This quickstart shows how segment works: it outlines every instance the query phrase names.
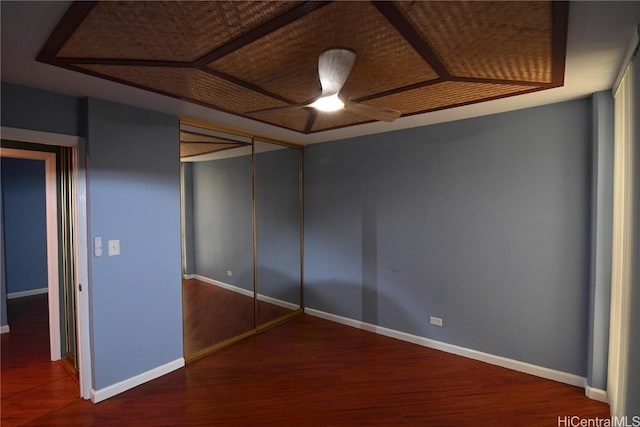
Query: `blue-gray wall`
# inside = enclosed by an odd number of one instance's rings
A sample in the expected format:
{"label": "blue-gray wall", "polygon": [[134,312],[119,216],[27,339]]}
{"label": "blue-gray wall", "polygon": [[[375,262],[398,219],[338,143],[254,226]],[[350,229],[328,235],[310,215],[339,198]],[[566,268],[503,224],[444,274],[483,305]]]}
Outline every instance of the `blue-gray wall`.
{"label": "blue-gray wall", "polygon": [[45,170],[44,161],[8,158],[1,158],[2,218],[4,223],[6,290],[8,294],[44,288],[48,286],[47,272],[46,235],[46,213]]}
{"label": "blue-gray wall", "polygon": [[[251,156],[240,156],[212,161],[193,163],[193,217],[195,268],[196,274],[253,291],[252,182],[252,165]],[[233,276],[227,276],[227,271],[231,271]]]}
{"label": "blue-gray wall", "polygon": [[[591,101],[587,99],[466,120],[309,146],[305,152],[305,306],[398,330],[586,377],[589,297],[590,240]],[[428,325],[428,316],[442,317],[444,327]]]}
{"label": "blue-gray wall", "polygon": [[612,233],[613,209],[613,153],[614,144],[613,99],[611,91],[598,92],[592,96],[592,162],[591,227],[591,261],[589,311],[590,315],[589,324],[587,360],[587,383],[592,387],[606,391],[607,383],[609,326],[611,291]]}
{"label": "blue-gray wall", "polygon": [[[87,103],[88,187],[89,231],[91,237],[102,236],[104,252],[102,257],[92,257],[90,277],[91,283],[91,316],[94,390],[101,389],[182,357],[182,296],[181,292],[179,135],[178,118],[163,114],[90,98]],[[120,256],[108,257],[107,240],[120,239]]]}
{"label": "blue-gray wall", "polygon": [[2,81],[0,90],[2,94],[0,103],[1,107],[1,116],[2,126],[6,126],[40,131],[72,135],[84,135],[83,112],[83,99],[7,83]]}

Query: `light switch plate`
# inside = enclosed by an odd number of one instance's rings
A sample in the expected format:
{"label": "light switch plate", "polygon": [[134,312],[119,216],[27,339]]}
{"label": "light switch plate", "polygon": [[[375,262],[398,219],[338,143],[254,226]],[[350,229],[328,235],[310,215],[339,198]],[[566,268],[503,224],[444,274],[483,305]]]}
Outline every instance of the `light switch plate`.
{"label": "light switch plate", "polygon": [[118,240],[109,240],[108,243],[108,248],[109,256],[115,256],[120,255],[120,241]]}
{"label": "light switch plate", "polygon": [[101,237],[95,237],[94,240],[94,253],[96,257],[102,256],[102,241]]}

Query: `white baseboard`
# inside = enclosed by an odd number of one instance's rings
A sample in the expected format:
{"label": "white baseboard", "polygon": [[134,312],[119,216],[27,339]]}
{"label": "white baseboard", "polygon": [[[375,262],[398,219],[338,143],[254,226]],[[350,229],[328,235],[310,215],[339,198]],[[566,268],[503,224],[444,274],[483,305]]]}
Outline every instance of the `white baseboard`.
{"label": "white baseboard", "polygon": [[7,293],[7,299],[11,299],[24,297],[42,294],[48,293],[48,287],[44,287],[44,288],[35,289],[26,291]]}
{"label": "white baseboard", "polygon": [[[254,294],[252,290],[249,290],[223,282],[203,276],[196,274],[194,278],[208,284],[214,285],[252,298]],[[294,310],[300,308],[300,306],[286,301],[274,298],[258,293],[257,298],[258,300],[289,309]]]}
{"label": "white baseboard", "polygon": [[3,325],[1,326],[0,327],[0,334],[8,333],[10,332],[10,328],[9,325]]}
{"label": "white baseboard", "polygon": [[607,393],[605,390],[594,388],[590,386],[586,385],[588,386],[585,386],[585,395],[591,399],[606,403],[609,403]]}
{"label": "white baseboard", "polygon": [[196,274],[195,279],[211,285],[214,285],[230,291],[236,292],[245,296],[253,297],[253,291],[249,290],[223,282],[203,276]]}
{"label": "white baseboard", "polygon": [[191,280],[196,278],[196,275],[194,274],[183,274],[183,279],[187,280]]}
{"label": "white baseboard", "polygon": [[495,355],[427,338],[406,333],[324,312],[315,309],[305,308],[305,313],[317,317],[386,336],[409,342],[426,347],[454,354],[521,372],[556,381],[579,387],[586,387],[586,378],[573,374],[555,370],[500,356]]}
{"label": "white baseboard", "polygon": [[160,377],[185,366],[185,362],[184,358],[180,358],[173,361],[147,371],[99,390],[91,389],[91,399],[93,403],[98,403],[109,398],[140,385]]}
{"label": "white baseboard", "polygon": [[261,301],[288,309],[292,310],[296,310],[300,308],[300,305],[292,303],[282,300],[270,297],[262,294],[258,294],[257,297],[258,300]]}

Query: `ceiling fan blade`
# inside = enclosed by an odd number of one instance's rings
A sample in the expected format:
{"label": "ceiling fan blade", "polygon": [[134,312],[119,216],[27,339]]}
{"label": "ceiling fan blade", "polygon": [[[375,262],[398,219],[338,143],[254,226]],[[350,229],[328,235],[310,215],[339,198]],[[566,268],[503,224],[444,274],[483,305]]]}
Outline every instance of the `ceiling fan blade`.
{"label": "ceiling fan blade", "polygon": [[356,53],[352,50],[341,48],[325,50],[319,57],[318,68],[318,73],[322,89],[322,96],[329,96],[339,93],[346,81],[352,69],[355,62]]}
{"label": "ceiling fan blade", "polygon": [[274,112],[287,111],[299,109],[304,108],[311,105],[308,103],[302,103],[300,104],[296,104],[288,105],[284,106],[274,107],[263,109],[255,110],[244,113],[248,115],[253,114],[258,114]]}
{"label": "ceiling fan blade", "polygon": [[349,101],[345,103],[344,109],[349,112],[368,118],[388,122],[392,122],[401,116],[401,112],[393,109]]}

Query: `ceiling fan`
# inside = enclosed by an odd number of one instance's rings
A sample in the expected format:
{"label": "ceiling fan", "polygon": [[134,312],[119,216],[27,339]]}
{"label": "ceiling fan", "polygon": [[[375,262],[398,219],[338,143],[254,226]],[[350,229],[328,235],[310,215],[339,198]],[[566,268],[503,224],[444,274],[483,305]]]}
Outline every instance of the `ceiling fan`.
{"label": "ceiling fan", "polygon": [[392,122],[402,115],[400,111],[388,108],[364,104],[341,98],[340,93],[354,65],[356,54],[353,50],[342,48],[333,48],[325,51],[319,56],[318,67],[318,74],[322,90],[319,96],[308,102],[279,107],[256,110],[246,113],[252,114],[291,110],[303,108],[313,108],[319,111],[331,112],[343,109],[365,118],[388,122]]}

